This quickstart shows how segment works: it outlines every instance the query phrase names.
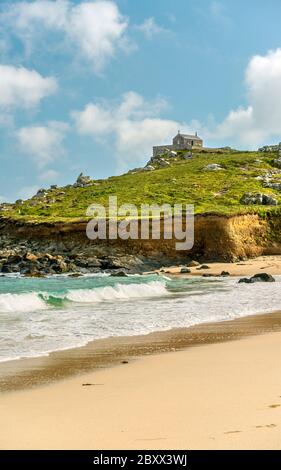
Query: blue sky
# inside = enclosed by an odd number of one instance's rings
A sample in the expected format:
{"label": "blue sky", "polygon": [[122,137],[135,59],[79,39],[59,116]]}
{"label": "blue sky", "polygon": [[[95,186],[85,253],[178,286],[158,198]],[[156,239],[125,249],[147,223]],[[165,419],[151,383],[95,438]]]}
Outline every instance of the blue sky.
{"label": "blue sky", "polygon": [[81,170],[95,178],[107,177],[144,164],[150,158],[152,145],[168,143],[178,129],[188,132],[198,131],[208,146],[230,145],[239,148],[252,149],[264,144],[281,141],[281,34],[280,30],[281,2],[277,0],[230,0],[226,1],[202,0],[128,0],[102,1],[36,0],[32,1],[1,1],[0,12],[0,200],[12,200],[32,195],[41,186],[72,184]]}

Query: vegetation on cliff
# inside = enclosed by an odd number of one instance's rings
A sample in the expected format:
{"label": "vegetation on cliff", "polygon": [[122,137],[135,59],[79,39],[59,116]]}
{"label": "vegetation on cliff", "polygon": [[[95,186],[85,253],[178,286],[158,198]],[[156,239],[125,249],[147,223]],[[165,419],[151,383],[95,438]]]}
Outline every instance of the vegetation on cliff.
{"label": "vegetation on cliff", "polygon": [[[183,152],[178,152],[177,158],[169,158],[164,156],[168,166],[161,166],[155,162],[156,169],[152,171],[138,171],[102,180],[96,180],[91,184],[84,187],[75,187],[71,185],[61,188],[50,189],[41,195],[32,198],[26,201],[20,201],[6,208],[1,214],[5,217],[26,221],[68,221],[86,218],[86,210],[89,205],[95,203],[107,205],[109,196],[118,196],[118,204],[129,203],[139,206],[144,203],[153,204],[159,204],[168,203],[172,205],[176,203],[194,204],[196,214],[213,213],[224,215],[251,213],[256,213],[262,215],[268,212],[279,212],[279,206],[248,205],[242,204],[241,199],[245,193],[262,193],[273,197],[281,204],[281,192],[278,188],[279,181],[281,189],[281,170],[274,167],[274,161],[278,153],[223,151],[194,152],[191,159],[183,159]],[[213,164],[219,165],[222,169],[216,170],[208,170],[207,166]],[[264,183],[270,179],[271,185]]]}

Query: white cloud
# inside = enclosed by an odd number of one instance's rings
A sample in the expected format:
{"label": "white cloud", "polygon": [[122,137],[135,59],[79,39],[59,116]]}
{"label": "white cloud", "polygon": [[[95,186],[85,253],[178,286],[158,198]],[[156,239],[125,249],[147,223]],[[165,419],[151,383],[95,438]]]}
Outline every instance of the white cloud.
{"label": "white cloud", "polygon": [[254,56],[250,61],[246,70],[245,79],[247,90],[247,105],[234,110],[230,111],[226,119],[213,130],[206,131],[210,138],[221,139],[227,140],[232,143],[245,146],[247,148],[253,148],[270,139],[281,139],[281,49],[276,49],[263,56],[259,55]]}
{"label": "white cloud", "polygon": [[159,26],[153,17],[149,17],[151,18],[148,18],[141,24],[137,27],[145,36],[146,38],[150,39],[154,36],[168,31],[163,27]]}
{"label": "white cloud", "polygon": [[179,128],[183,129],[187,132],[191,132],[191,127],[172,120],[162,119],[158,115],[167,105],[163,99],[157,99],[153,101],[146,101],[143,97],[136,93],[131,91],[123,95],[120,103],[90,103],[81,111],[72,113],[78,132],[83,135],[91,135],[98,141],[112,145],[118,158],[119,163],[122,168],[146,162],[151,153],[153,145],[168,144]]}
{"label": "white cloud", "polygon": [[5,10],[2,14],[0,19],[1,23],[8,27],[24,41],[29,51],[33,48],[36,41],[34,38],[42,34],[42,30],[51,30],[59,32],[65,35],[66,42],[75,45],[85,58],[86,58],[92,63],[96,71],[102,70],[108,60],[113,57],[119,48],[130,50],[130,44],[128,39],[125,34],[128,26],[128,20],[120,12],[117,5],[112,1],[108,0],[86,1],[76,4],[68,0],[35,0],[31,2],[23,1],[13,5],[5,5]]}
{"label": "white cloud", "polygon": [[137,93],[131,92],[125,93],[119,103],[113,102],[90,103],[81,111],[72,113],[78,133],[86,135],[91,135],[98,141],[109,144],[114,150],[123,167],[144,163],[150,154],[153,145],[169,143],[179,128],[188,133],[193,133],[196,129],[208,145],[227,145],[248,149],[255,148],[266,143],[279,142],[281,138],[281,49],[268,52],[265,56],[257,55],[250,60],[245,73],[245,82],[247,89],[247,104],[230,111],[222,122],[216,123],[211,119],[204,124],[194,120],[187,124],[161,118],[161,112],[167,104],[164,100],[147,101]]}
{"label": "white cloud", "polygon": [[23,127],[16,131],[16,137],[21,150],[32,157],[38,167],[42,168],[64,154],[64,150],[62,144],[66,133],[69,127],[64,123],[53,121],[55,122],[49,122],[47,126],[39,126]]}
{"label": "white cloud", "polygon": [[30,70],[22,67],[16,67],[8,65],[0,65],[0,106],[3,108],[19,107],[28,108],[37,105],[45,97],[54,93],[57,89],[57,81],[52,77],[44,77],[34,70]]}

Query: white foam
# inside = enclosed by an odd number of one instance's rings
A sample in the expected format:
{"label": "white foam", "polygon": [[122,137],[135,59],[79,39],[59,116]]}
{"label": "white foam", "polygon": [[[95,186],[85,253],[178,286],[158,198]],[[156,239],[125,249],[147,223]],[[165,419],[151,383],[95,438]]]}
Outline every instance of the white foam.
{"label": "white foam", "polygon": [[167,295],[168,292],[164,284],[158,281],[154,281],[146,284],[117,284],[113,287],[109,286],[93,289],[83,289],[71,290],[66,294],[65,298],[73,302],[86,303],[91,303],[116,300],[127,300],[132,298],[153,297]]}
{"label": "white foam", "polygon": [[7,293],[0,295],[0,312],[30,312],[38,310],[42,310],[48,308],[44,301],[36,293],[32,293],[14,294]]}

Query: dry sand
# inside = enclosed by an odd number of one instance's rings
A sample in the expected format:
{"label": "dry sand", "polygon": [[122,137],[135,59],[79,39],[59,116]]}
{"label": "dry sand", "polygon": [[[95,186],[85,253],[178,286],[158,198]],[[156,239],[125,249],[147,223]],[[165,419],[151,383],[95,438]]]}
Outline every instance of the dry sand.
{"label": "dry sand", "polygon": [[[209,262],[203,263],[210,267],[207,269],[197,269],[201,267],[200,266],[188,268],[191,270],[191,275],[201,275],[205,273],[220,276],[223,271],[227,271],[232,276],[250,276],[262,272],[267,272],[268,274],[275,275],[281,274],[281,255],[273,255],[271,256],[262,256],[244,261],[240,261],[236,263]],[[165,271],[174,274],[179,274],[181,268],[177,267],[172,267],[170,268],[165,268]]]}
{"label": "dry sand", "polygon": [[[281,333],[277,332],[230,342],[200,346],[181,351],[152,355],[130,363],[61,381],[50,385],[22,391],[3,394],[0,401],[1,428],[0,435],[0,449],[200,449],[281,449],[281,376],[280,371]],[[86,382],[94,385],[83,386]]]}

